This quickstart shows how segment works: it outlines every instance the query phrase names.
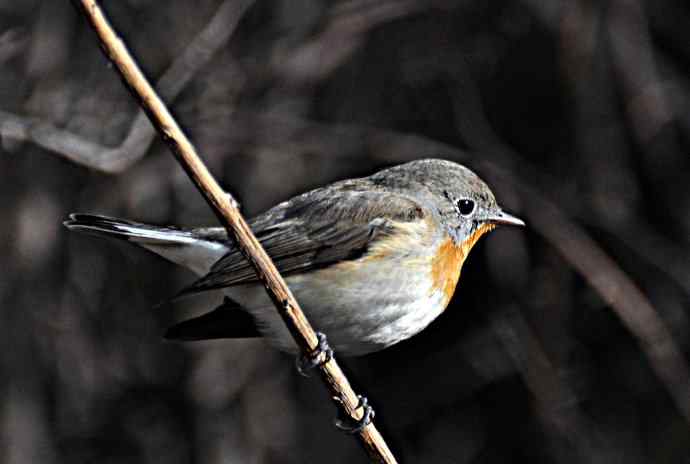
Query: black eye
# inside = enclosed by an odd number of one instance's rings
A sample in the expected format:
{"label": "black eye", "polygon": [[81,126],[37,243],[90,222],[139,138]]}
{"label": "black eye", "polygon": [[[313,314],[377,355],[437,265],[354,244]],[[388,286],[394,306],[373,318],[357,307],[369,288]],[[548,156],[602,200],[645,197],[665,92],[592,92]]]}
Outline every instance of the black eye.
{"label": "black eye", "polygon": [[468,216],[474,212],[475,208],[475,202],[470,199],[462,199],[457,202],[458,211],[464,216]]}

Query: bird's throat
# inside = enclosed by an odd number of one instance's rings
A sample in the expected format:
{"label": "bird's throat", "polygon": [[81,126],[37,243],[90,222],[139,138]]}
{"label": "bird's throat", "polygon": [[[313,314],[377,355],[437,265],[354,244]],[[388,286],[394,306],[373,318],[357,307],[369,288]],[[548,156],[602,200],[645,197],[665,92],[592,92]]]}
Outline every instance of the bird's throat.
{"label": "bird's throat", "polygon": [[473,232],[461,243],[457,244],[450,238],[443,241],[432,260],[431,274],[432,284],[431,294],[433,295],[440,291],[444,309],[448,305],[453,295],[460,276],[462,266],[471,249],[481,236],[493,229],[495,225],[486,223],[481,225]]}

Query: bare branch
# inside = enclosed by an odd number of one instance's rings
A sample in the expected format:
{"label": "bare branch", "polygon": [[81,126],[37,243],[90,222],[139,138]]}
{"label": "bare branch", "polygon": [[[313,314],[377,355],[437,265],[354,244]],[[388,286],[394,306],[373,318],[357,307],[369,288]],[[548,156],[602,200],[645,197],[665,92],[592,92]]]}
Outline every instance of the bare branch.
{"label": "bare branch", "polygon": [[[318,340],[316,335],[291,292],[243,218],[231,196],[220,187],[164,104],[143,75],[122,41],[112,28],[95,0],[81,0],[78,4],[97,33],[102,46],[110,60],[114,63],[126,83],[137,98],[161,136],[167,142],[175,156],[236,242],[245,257],[251,263],[302,352],[309,354],[317,348]],[[335,360],[331,358],[319,367],[322,378],[328,387],[336,405],[342,405],[345,413],[356,420],[362,419],[363,411],[358,408],[358,398]],[[357,434],[371,458],[379,462],[390,463],[397,462],[373,423],[369,423]]]}

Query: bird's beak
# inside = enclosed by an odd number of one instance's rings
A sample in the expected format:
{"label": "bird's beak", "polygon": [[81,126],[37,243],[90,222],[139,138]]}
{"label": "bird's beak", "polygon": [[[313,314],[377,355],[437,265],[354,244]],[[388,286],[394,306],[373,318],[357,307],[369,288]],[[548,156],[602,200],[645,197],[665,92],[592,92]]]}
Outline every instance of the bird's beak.
{"label": "bird's beak", "polygon": [[487,222],[498,225],[526,226],[524,221],[516,217],[501,210],[490,213],[487,218]]}

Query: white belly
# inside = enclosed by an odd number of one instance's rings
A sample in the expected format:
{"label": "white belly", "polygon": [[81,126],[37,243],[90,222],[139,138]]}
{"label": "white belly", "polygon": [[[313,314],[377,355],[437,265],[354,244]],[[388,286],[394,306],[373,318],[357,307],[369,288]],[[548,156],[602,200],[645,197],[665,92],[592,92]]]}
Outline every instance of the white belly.
{"label": "white belly", "polygon": [[[349,355],[359,355],[379,350],[415,335],[435,319],[444,309],[443,293],[432,291],[428,262],[420,258],[411,264],[408,258],[404,267],[395,260],[374,261],[359,263],[356,273],[351,267],[330,268],[287,278],[287,282],[315,330],[324,332],[335,352]],[[256,319],[260,329],[270,343],[285,351],[295,352],[296,347],[285,325],[261,287],[254,286],[246,289],[227,289],[228,294],[242,304]]]}

